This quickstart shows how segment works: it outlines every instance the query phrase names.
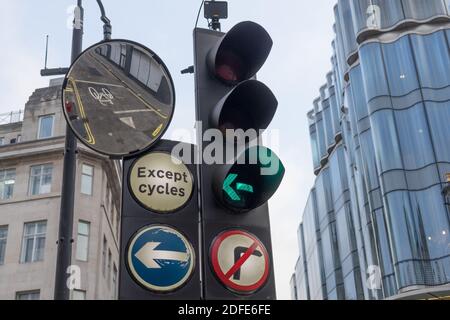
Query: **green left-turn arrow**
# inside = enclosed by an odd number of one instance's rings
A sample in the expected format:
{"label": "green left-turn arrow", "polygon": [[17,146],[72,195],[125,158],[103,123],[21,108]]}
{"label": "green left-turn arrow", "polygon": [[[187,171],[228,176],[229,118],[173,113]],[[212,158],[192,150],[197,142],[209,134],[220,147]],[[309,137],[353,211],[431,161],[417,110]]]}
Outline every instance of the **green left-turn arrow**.
{"label": "green left-turn arrow", "polygon": [[246,192],[253,193],[254,191],[253,186],[243,183],[237,183],[236,185],[236,189],[235,191],[231,186],[231,184],[237,179],[238,175],[236,174],[229,174],[225,180],[223,184],[223,189],[227,194],[230,198],[231,200],[235,201],[239,201],[242,199],[241,198],[236,191],[236,190],[240,191],[244,191]]}

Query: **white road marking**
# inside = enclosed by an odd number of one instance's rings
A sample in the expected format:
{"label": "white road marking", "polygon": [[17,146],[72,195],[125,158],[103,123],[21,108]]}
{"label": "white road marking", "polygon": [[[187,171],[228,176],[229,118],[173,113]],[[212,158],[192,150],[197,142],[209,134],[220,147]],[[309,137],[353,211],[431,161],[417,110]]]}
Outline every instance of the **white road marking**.
{"label": "white road marking", "polygon": [[91,84],[106,86],[116,87],[125,88],[124,86],[115,84],[110,84],[97,82],[81,80],[74,80],[77,82]]}
{"label": "white road marking", "polygon": [[123,117],[125,118],[120,118],[121,121],[125,124],[134,129],[136,129],[136,126],[135,125],[132,117]]}
{"label": "white road marking", "polygon": [[144,109],[141,109],[137,110],[132,110],[118,111],[114,111],[114,114],[120,115],[121,114],[138,113],[143,112],[155,112],[154,110]]}

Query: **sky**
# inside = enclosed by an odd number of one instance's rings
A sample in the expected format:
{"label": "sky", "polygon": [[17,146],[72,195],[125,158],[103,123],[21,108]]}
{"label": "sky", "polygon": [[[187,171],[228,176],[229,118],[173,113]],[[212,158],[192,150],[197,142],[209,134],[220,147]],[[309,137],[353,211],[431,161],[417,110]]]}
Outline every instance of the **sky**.
{"label": "sky", "polygon": [[[310,190],[314,181],[311,152],[306,114],[312,107],[312,101],[319,95],[319,87],[325,83],[327,72],[331,70],[333,9],[336,0],[283,0],[229,0],[229,18],[222,21],[222,31],[226,32],[239,22],[249,20],[261,24],[273,38],[274,45],[269,59],[258,74],[258,79],[271,88],[279,102],[277,113],[268,129],[278,130],[280,144],[276,151],[286,167],[286,174],[281,186],[269,203],[270,209],[275,274],[278,299],[290,299],[289,283],[298,256],[297,229]],[[50,35],[48,67],[67,67],[70,61],[71,41],[71,8],[77,0],[2,0],[0,14],[0,42],[3,48],[0,52],[0,114],[22,109],[35,89],[47,86],[49,79],[40,77],[39,71],[44,65],[46,35]],[[160,56],[168,67],[174,80],[177,101],[173,120],[164,138],[175,139],[181,130],[192,130],[195,123],[194,75],[181,75],[179,71],[193,64],[192,33],[201,0],[102,0],[113,27],[113,38],[134,40],[150,48]],[[102,40],[102,26],[99,10],[95,0],[84,0],[85,16],[84,49]],[[199,21],[199,27],[208,28],[202,12]]]}

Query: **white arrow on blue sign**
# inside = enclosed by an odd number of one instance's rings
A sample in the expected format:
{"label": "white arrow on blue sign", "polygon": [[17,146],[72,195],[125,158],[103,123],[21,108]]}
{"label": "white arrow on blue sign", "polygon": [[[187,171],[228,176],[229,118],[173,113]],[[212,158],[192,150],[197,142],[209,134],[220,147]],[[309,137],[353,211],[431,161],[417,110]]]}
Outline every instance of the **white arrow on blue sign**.
{"label": "white arrow on blue sign", "polygon": [[132,238],[128,249],[127,256],[128,266],[132,276],[139,284],[150,290],[163,293],[173,291],[184,285],[189,279],[194,269],[195,261],[195,256],[193,248],[185,236],[176,230],[167,226],[156,225],[152,225],[142,229]]}

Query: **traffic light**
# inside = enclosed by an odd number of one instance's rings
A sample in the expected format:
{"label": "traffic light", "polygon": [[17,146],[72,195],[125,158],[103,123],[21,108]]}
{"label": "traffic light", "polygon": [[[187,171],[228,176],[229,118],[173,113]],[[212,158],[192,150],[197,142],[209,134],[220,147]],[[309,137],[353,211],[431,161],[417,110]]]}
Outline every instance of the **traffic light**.
{"label": "traffic light", "polygon": [[203,162],[198,165],[202,229],[203,261],[203,299],[276,299],[271,242],[269,212],[267,202],[278,188],[283,178],[285,170],[281,162],[274,152],[260,144],[260,133],[267,128],[275,115],[278,105],[277,100],[271,90],[264,84],[256,80],[256,74],[265,63],[273,44],[271,37],[263,27],[253,22],[248,21],[237,24],[227,33],[198,28],[194,29],[194,44],[198,151]]}

